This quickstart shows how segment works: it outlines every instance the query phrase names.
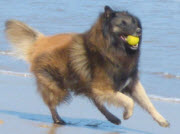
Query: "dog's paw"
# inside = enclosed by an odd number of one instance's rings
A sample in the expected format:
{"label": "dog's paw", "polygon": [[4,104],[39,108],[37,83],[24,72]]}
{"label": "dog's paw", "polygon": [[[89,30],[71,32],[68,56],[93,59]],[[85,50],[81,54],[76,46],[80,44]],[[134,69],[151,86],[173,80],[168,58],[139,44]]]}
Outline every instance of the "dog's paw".
{"label": "dog's paw", "polygon": [[132,116],[134,107],[134,102],[132,99],[131,102],[130,100],[128,104],[125,108],[125,110],[123,114],[123,119],[126,120],[130,118]]}
{"label": "dog's paw", "polygon": [[169,127],[170,125],[170,124],[162,115],[157,112],[153,112],[155,113],[153,114],[152,115],[155,121],[157,121],[158,124],[163,127]]}
{"label": "dog's paw", "polygon": [[169,122],[165,120],[166,121],[158,122],[160,126],[165,127],[170,127],[170,123]]}
{"label": "dog's paw", "polygon": [[111,123],[118,125],[121,124],[121,120],[115,117],[112,117],[108,119]]}
{"label": "dog's paw", "polygon": [[54,124],[61,125],[66,125],[66,122],[64,120],[60,119],[58,120],[54,120]]}
{"label": "dog's paw", "polygon": [[123,114],[123,119],[126,120],[130,118],[132,116],[133,112],[131,109],[131,111],[129,110],[130,111],[125,111]]}

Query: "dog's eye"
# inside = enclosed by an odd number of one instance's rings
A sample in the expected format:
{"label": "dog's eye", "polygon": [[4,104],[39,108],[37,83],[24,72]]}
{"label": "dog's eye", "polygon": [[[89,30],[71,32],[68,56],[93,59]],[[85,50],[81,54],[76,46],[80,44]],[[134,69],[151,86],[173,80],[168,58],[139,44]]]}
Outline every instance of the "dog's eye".
{"label": "dog's eye", "polygon": [[127,22],[123,20],[118,24],[114,24],[119,27],[127,26]]}

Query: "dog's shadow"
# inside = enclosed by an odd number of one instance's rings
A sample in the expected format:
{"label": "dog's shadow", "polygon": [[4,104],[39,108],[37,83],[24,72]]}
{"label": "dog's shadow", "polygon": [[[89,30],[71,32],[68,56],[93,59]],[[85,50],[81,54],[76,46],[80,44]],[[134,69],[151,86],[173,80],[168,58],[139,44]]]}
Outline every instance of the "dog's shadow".
{"label": "dog's shadow", "polygon": [[[78,119],[66,117],[63,118],[63,119],[67,124],[69,126],[85,128],[96,129],[96,130],[100,130],[108,132],[116,132],[116,134],[132,132],[131,133],[147,134],[153,134],[151,133],[135,129],[133,129],[121,126],[122,125],[115,125],[109,122],[105,121],[98,120],[92,119],[82,119],[78,118]],[[48,123],[52,123],[52,119],[50,115],[46,115],[34,114],[21,112],[5,110],[0,110],[0,114],[4,114],[18,117],[22,119],[30,120],[35,121]],[[62,127],[59,125],[52,125],[52,127],[50,129],[51,134],[56,134],[56,131],[55,131],[58,127]]]}

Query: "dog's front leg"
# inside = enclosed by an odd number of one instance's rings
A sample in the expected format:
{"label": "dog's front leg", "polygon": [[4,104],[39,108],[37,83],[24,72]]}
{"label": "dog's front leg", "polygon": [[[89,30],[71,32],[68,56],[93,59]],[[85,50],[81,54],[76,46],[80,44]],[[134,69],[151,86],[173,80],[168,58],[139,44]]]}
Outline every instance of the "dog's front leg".
{"label": "dog's front leg", "polygon": [[[104,114],[106,110],[103,108],[98,106],[102,106],[103,103],[105,102],[112,105],[119,107],[124,107],[124,111],[123,116],[124,119],[129,119],[132,115],[133,113],[134,103],[133,99],[126,95],[120,92],[116,92],[112,89],[101,90],[94,88],[93,89],[93,94],[95,95],[93,95],[97,103],[96,104],[96,105],[100,111]],[[99,105],[100,103],[101,105]]]}
{"label": "dog's front leg", "polygon": [[151,116],[152,116],[154,120],[158,122],[160,126],[164,127],[168,127],[170,125],[166,120],[155,108],[151,102],[144,89],[141,83],[139,82],[141,81],[138,81],[135,86],[133,90],[132,91],[132,96],[135,101],[143,108],[148,112],[149,112]]}

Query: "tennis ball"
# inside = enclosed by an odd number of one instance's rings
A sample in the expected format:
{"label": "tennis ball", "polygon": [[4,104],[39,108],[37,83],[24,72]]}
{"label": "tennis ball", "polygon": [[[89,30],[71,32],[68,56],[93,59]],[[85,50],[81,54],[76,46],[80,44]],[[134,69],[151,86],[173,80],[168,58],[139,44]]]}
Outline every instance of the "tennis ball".
{"label": "tennis ball", "polygon": [[139,37],[134,36],[130,35],[129,36],[128,34],[127,39],[128,44],[133,46],[138,44],[139,42]]}

